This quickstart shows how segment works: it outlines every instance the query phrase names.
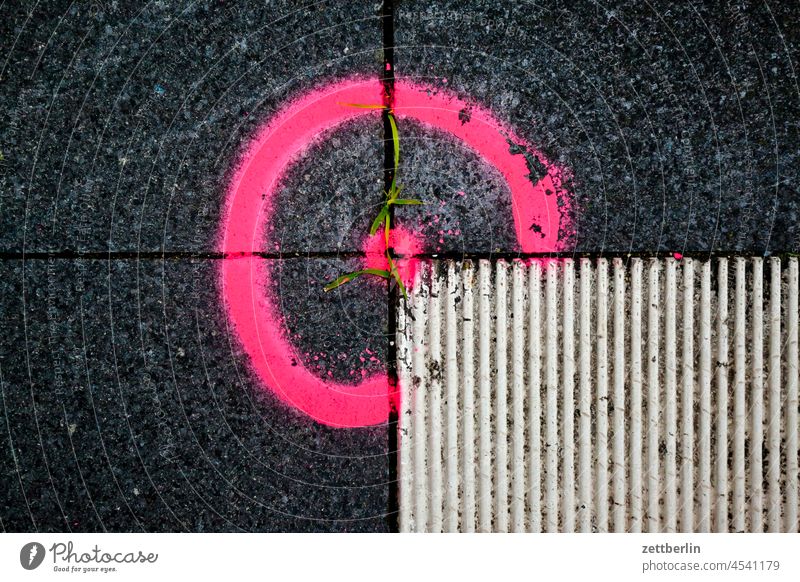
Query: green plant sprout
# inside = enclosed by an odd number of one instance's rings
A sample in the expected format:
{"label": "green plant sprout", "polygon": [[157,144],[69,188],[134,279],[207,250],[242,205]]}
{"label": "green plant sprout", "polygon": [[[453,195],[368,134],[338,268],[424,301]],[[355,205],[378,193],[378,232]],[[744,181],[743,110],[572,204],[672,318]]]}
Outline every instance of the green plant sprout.
{"label": "green plant sprout", "polygon": [[400,157],[400,140],[396,121],[393,113],[390,108],[384,105],[340,103],[344,106],[371,109],[379,109],[387,111],[387,115],[391,130],[394,154],[392,179],[389,189],[385,194],[384,201],[376,217],[372,223],[368,234],[373,237],[380,227],[384,226],[385,251],[389,270],[374,269],[368,268],[344,274],[324,286],[324,291],[327,292],[337,288],[363,275],[377,276],[388,280],[394,278],[405,299],[408,300],[407,291],[389,249],[389,244],[391,225],[391,206],[416,205],[424,204],[421,200],[399,197],[403,187],[397,183],[397,179]]}

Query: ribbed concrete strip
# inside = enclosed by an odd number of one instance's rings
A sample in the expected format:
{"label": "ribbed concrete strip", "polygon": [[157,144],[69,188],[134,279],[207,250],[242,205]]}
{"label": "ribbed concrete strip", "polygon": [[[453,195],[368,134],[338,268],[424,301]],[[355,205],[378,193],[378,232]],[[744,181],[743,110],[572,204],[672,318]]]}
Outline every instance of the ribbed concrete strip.
{"label": "ribbed concrete strip", "polygon": [[798,259],[733,257],[708,260],[638,259],[424,262],[408,305],[398,311],[398,353],[402,403],[399,426],[400,526],[402,531],[637,531],[656,532],[751,531],[798,532]]}

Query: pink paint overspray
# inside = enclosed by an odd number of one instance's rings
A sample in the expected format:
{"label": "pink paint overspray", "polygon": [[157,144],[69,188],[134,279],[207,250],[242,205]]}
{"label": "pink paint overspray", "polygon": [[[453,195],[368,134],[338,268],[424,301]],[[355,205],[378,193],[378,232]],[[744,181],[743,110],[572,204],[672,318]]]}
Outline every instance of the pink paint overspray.
{"label": "pink paint overspray", "polygon": [[[378,104],[384,102],[383,86],[379,79],[344,81],[312,92],[291,103],[268,122],[249,145],[228,190],[220,238],[222,251],[221,292],[230,320],[261,381],[282,400],[325,425],[337,427],[361,427],[387,422],[392,396],[386,374],[373,375],[354,385],[323,380],[304,367],[291,345],[276,300],[268,295],[271,274],[268,262],[257,254],[263,250],[265,228],[272,217],[274,196],[287,169],[314,143],[318,136],[362,115],[381,115],[380,110],[351,107],[346,103]],[[447,93],[400,78],[396,80],[392,106],[397,120],[409,118],[455,136],[500,172],[509,187],[517,239],[522,253],[558,251],[558,234],[567,219],[557,202],[563,170],[548,160],[486,110]],[[509,141],[536,155],[548,171],[535,185],[529,178],[525,157],[511,153]],[[365,264],[378,267],[383,257],[383,237],[376,235],[365,242]],[[393,245],[411,254],[421,250],[414,234],[398,229],[392,233]],[[414,263],[410,260],[404,265],[402,275],[409,285],[413,284]],[[458,114],[468,109],[471,118],[465,123]],[[531,224],[542,227],[531,231]]]}

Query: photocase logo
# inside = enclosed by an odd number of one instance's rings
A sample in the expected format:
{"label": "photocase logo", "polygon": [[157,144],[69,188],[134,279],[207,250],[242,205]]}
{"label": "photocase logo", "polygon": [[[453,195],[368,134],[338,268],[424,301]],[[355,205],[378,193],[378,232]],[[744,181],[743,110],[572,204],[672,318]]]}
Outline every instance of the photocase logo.
{"label": "photocase logo", "polygon": [[40,566],[45,557],[45,549],[43,545],[37,542],[30,542],[23,546],[20,552],[20,562],[23,568],[27,570],[33,570]]}

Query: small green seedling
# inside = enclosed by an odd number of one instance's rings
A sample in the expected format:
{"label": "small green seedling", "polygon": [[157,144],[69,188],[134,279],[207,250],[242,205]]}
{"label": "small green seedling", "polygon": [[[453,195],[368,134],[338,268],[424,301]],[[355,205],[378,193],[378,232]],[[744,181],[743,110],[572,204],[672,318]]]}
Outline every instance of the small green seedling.
{"label": "small green seedling", "polygon": [[396,120],[391,109],[384,105],[347,103],[340,103],[340,105],[367,109],[379,109],[386,110],[391,129],[394,158],[394,165],[392,179],[389,190],[385,195],[384,201],[378,214],[370,226],[369,234],[373,236],[383,224],[386,250],[386,256],[389,267],[389,271],[378,269],[364,269],[344,274],[324,286],[323,291],[327,292],[337,288],[363,275],[371,275],[387,279],[394,278],[404,298],[408,299],[407,291],[389,250],[389,238],[391,227],[391,206],[418,205],[424,204],[421,200],[399,197],[403,187],[397,183],[400,158],[400,140]]}
{"label": "small green seedling", "polygon": [[365,269],[343,275],[328,284],[324,287],[324,291],[330,291],[346,283],[359,276],[368,274],[381,277],[387,279],[391,276],[388,271],[376,269]]}

